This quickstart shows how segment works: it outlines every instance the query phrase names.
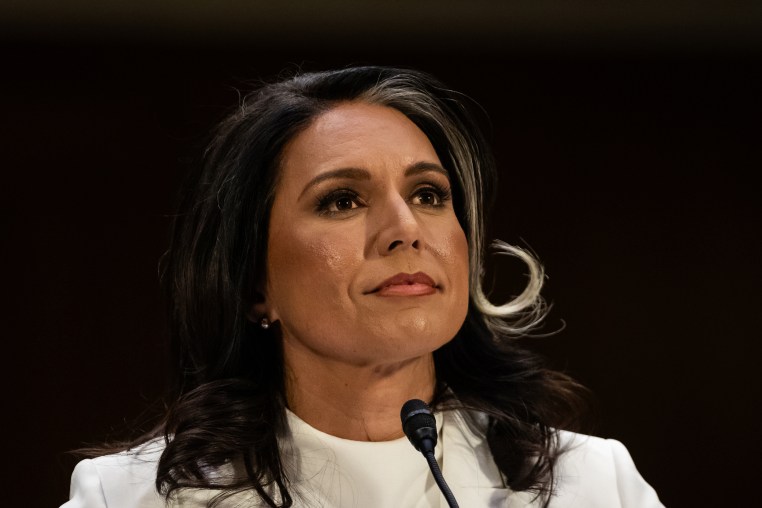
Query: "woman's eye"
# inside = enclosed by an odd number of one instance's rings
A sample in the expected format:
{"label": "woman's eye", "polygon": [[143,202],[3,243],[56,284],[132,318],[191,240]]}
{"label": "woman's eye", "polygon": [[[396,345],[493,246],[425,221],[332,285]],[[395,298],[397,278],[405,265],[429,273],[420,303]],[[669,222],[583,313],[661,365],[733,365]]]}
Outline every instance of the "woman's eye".
{"label": "woman's eye", "polygon": [[349,197],[341,197],[334,202],[333,207],[336,211],[340,211],[349,210],[357,207],[357,206],[353,199]]}
{"label": "woman's eye", "polygon": [[435,207],[441,206],[450,199],[450,195],[449,190],[430,187],[426,187],[417,191],[414,196],[413,201],[416,204],[424,206]]}
{"label": "woman's eye", "polygon": [[432,191],[423,191],[418,194],[418,199],[419,203],[423,205],[427,205],[431,206],[440,204],[441,200],[440,200],[439,196]]}
{"label": "woman's eye", "polygon": [[359,208],[359,198],[355,193],[344,190],[338,190],[340,191],[332,192],[318,199],[317,208],[318,213],[325,215],[337,214]]}

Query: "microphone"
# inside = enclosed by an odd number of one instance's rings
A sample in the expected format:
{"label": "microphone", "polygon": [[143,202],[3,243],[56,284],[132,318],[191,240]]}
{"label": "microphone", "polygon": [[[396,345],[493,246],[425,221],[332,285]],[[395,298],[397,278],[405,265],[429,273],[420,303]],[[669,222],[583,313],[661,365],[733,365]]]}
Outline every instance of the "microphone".
{"label": "microphone", "polygon": [[401,411],[401,418],[403,431],[413,446],[424,455],[434,478],[450,508],[459,508],[453,494],[445,481],[435,457],[434,450],[437,443],[437,433],[435,417],[426,403],[418,399],[412,399],[403,404]]}

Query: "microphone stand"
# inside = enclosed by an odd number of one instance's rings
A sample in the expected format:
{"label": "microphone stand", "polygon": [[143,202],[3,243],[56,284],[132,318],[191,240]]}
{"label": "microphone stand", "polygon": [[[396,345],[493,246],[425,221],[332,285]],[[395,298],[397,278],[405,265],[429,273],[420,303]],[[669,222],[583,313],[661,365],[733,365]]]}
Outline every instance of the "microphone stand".
{"label": "microphone stand", "polygon": [[435,480],[450,508],[460,508],[443,476],[435,457],[434,451],[437,441],[436,421],[430,409],[422,400],[412,399],[404,404],[401,411],[401,417],[403,430],[413,446],[424,455]]}
{"label": "microphone stand", "polygon": [[435,458],[433,451],[424,453],[424,455],[434,478],[450,508],[459,508],[458,504],[451,490],[447,484],[442,474],[439,466]]}

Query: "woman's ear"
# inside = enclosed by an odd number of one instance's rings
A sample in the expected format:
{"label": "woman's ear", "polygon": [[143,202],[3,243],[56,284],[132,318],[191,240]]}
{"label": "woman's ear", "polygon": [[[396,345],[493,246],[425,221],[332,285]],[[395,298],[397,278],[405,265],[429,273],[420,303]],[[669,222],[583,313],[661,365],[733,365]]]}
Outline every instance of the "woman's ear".
{"label": "woman's ear", "polygon": [[253,295],[253,302],[247,314],[248,320],[254,323],[259,323],[262,319],[268,317],[268,312],[266,298],[263,291],[256,290]]}

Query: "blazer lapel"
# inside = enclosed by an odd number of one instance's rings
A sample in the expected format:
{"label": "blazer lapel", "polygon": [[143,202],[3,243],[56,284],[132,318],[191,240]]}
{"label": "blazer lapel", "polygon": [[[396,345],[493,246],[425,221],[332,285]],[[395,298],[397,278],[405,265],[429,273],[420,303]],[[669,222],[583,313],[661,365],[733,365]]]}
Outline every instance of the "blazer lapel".
{"label": "blazer lapel", "polygon": [[471,420],[470,425],[464,413],[457,411],[447,411],[443,413],[444,423],[440,442],[443,448],[442,471],[445,478],[460,506],[472,508],[493,507],[531,507],[534,495],[523,492],[514,492],[504,484],[502,477],[494,462],[488,445],[480,429],[486,429],[487,420],[485,415],[471,413],[469,416]]}

